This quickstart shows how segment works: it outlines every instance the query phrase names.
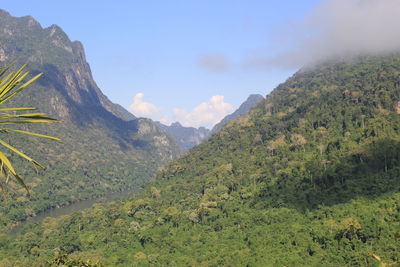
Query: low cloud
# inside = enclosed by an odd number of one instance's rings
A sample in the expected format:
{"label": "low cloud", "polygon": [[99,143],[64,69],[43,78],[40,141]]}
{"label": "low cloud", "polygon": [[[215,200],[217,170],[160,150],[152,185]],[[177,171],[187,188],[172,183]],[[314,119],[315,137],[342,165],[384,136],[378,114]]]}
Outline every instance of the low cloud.
{"label": "low cloud", "polygon": [[223,95],[217,95],[213,96],[206,102],[201,103],[189,111],[179,108],[174,108],[169,111],[165,108],[158,107],[151,103],[143,101],[144,95],[143,93],[137,93],[134,98],[133,102],[128,109],[133,115],[140,117],[146,117],[162,123],[166,125],[169,125],[174,122],[179,121],[183,126],[190,127],[198,127],[203,126],[210,128],[217,123],[232,111],[233,107],[230,103],[226,103]]}
{"label": "low cloud", "polygon": [[[282,30],[274,39],[286,39],[286,42],[280,43],[280,47],[285,47],[283,52],[273,57],[254,55],[248,58],[246,62],[247,66],[274,68],[278,67],[287,68],[296,68],[330,58],[342,58],[354,56],[362,54],[373,54],[371,55],[390,53],[400,51],[400,36],[398,32],[400,25],[400,0],[327,0],[316,7],[307,17],[303,22],[289,30]],[[287,37],[292,35],[292,39]]]}
{"label": "low cloud", "polygon": [[153,104],[148,102],[143,101],[144,94],[142,93],[137,93],[134,98],[133,104],[130,105],[128,109],[131,113],[138,117],[151,117],[159,113],[160,109]]}
{"label": "low cloud", "polygon": [[201,103],[194,108],[190,111],[185,110],[176,108],[173,112],[174,112],[175,119],[185,126],[190,126],[197,127],[204,126],[210,128],[217,123],[228,114],[232,111],[233,107],[231,104],[225,102],[223,95],[215,95],[210,98],[209,101]]}
{"label": "low cloud", "polygon": [[228,71],[230,67],[230,63],[228,58],[223,55],[219,54],[212,54],[208,55],[203,55],[199,57],[198,62],[199,65],[204,68],[211,72],[224,72]]}

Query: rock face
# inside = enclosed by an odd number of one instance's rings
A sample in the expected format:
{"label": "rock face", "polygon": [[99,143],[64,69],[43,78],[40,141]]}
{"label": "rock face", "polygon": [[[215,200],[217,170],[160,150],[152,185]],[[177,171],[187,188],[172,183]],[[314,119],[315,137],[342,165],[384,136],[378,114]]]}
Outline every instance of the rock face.
{"label": "rock face", "polygon": [[242,103],[240,107],[233,113],[229,115],[228,115],[224,118],[217,124],[213,127],[210,133],[211,134],[213,134],[220,130],[224,125],[230,121],[234,120],[239,117],[239,116],[247,113],[261,101],[265,98],[262,95],[258,94],[251,94],[244,103]]}
{"label": "rock face", "polygon": [[[20,18],[13,17],[4,11],[0,11],[0,22],[4,31],[0,31],[0,57],[2,61],[21,58],[21,62],[26,60],[32,73],[44,72],[43,77],[37,83],[36,87],[40,87],[45,93],[31,89],[22,97],[21,104],[26,104],[25,97],[31,98],[39,108],[58,118],[63,122],[68,122],[89,128],[94,121],[105,123],[105,127],[110,127],[121,135],[127,130],[126,140],[128,144],[133,133],[142,128],[141,124],[151,125],[151,130],[146,132],[147,135],[160,135],[170,141],[164,146],[170,146],[171,151],[162,157],[166,159],[171,159],[176,151],[174,142],[163,131],[159,130],[151,120],[137,120],[134,116],[119,105],[112,103],[100,90],[93,79],[90,67],[87,62],[83,46],[79,41],[71,42],[66,34],[56,25],[43,29],[38,22],[29,16]],[[143,134],[139,137],[144,138]]]}
{"label": "rock face", "polygon": [[0,11],[0,22],[2,26],[2,32],[0,29],[0,61],[7,63],[6,60],[13,60],[21,58],[29,63],[33,70],[44,72],[47,81],[53,82],[58,81],[63,85],[59,84],[57,89],[63,91],[73,102],[81,105],[100,106],[115,115],[126,120],[134,119],[135,117],[120,107],[112,103],[101,91],[97,86],[92,76],[89,64],[87,63],[83,45],[78,41],[71,42],[63,30],[56,25],[43,29],[38,22],[29,16],[25,17],[17,18],[10,16],[6,11]]}
{"label": "rock face", "polygon": [[169,133],[173,137],[176,139],[179,145],[182,152],[186,152],[191,148],[201,143],[205,139],[209,136],[210,131],[204,127],[195,128],[193,127],[184,127],[178,122],[173,123],[169,126],[157,122],[157,125],[162,129]]}
{"label": "rock face", "polygon": [[[0,66],[6,66],[15,60],[16,67],[28,61],[28,70],[33,74],[43,72],[43,76],[8,105],[36,107],[61,121],[56,124],[34,126],[31,130],[63,138],[63,143],[49,143],[43,146],[43,140],[33,139],[26,143],[26,138],[16,141],[21,149],[38,158],[49,167],[43,178],[48,180],[47,184],[39,183],[35,190],[40,202],[41,192],[53,187],[50,198],[68,201],[90,196],[94,191],[99,192],[122,189],[137,183],[138,179],[144,180],[177,155],[179,151],[177,144],[167,133],[160,129],[150,119],[138,119],[120,106],[113,103],[102,93],[93,79],[89,64],[86,61],[83,45],[77,41],[72,42],[59,26],[53,25],[45,29],[32,17],[14,17],[0,9]],[[56,194],[63,193],[62,199]]]}

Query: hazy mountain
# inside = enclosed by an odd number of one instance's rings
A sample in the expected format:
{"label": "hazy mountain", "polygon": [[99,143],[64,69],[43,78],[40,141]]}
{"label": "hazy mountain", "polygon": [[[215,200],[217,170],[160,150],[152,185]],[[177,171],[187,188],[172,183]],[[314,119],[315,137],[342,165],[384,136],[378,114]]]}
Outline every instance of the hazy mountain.
{"label": "hazy mountain", "polygon": [[173,123],[169,126],[163,124],[159,122],[156,122],[157,126],[169,133],[173,137],[175,138],[179,145],[182,152],[185,152],[191,148],[201,143],[205,139],[209,136],[210,132],[211,131],[203,127],[196,128],[192,127],[184,127],[178,122]]}
{"label": "hazy mountain", "polygon": [[398,262],[400,183],[400,55],[384,57],[365,57],[349,62],[330,62],[310,68],[302,69],[274,90],[251,111],[233,121],[209,138],[172,163],[141,191],[127,200],[100,205],[64,218],[44,221],[34,226],[18,239],[1,239],[2,253],[17,266],[28,266],[32,262],[43,262],[51,257],[55,248],[76,258],[101,262],[109,266],[377,266],[381,258],[382,264]]}
{"label": "hazy mountain", "polygon": [[214,126],[211,131],[203,127],[198,128],[190,127],[184,127],[178,122],[173,123],[169,126],[163,124],[158,122],[156,123],[159,127],[167,132],[176,139],[180,146],[182,152],[185,152],[191,148],[199,144],[206,139],[212,134],[218,131],[227,123],[235,119],[241,115],[246,114],[249,110],[257,105],[260,101],[264,99],[263,95],[255,94],[251,94],[247,99],[236,111],[231,114],[226,116],[223,120]]}
{"label": "hazy mountain", "polygon": [[[154,122],[148,119],[138,119],[120,106],[113,103],[102,93],[93,79],[89,65],[86,61],[83,45],[77,41],[72,42],[64,32],[56,25],[44,28],[30,16],[18,18],[10,16],[7,12],[0,10],[0,61],[2,66],[6,66],[15,61],[14,65],[18,66],[23,62],[28,62],[28,68],[32,74],[43,72],[43,76],[27,90],[15,98],[15,102],[8,105],[34,106],[61,121],[50,125],[32,126],[32,130],[63,138],[63,142],[58,143],[45,141],[35,138],[15,137],[15,145],[37,158],[48,168],[37,176],[33,171],[24,174],[34,194],[29,200],[17,186],[10,197],[20,198],[18,210],[2,202],[0,210],[9,216],[0,220],[0,224],[6,225],[47,208],[83,198],[88,198],[106,191],[126,189],[147,179],[160,167],[173,158],[178,152],[177,144],[162,130],[157,127]],[[27,169],[30,167],[16,162],[20,169]]]}
{"label": "hazy mountain", "polygon": [[247,113],[261,101],[265,98],[262,95],[258,94],[253,94],[249,96],[245,102],[243,102],[237,110],[231,114],[225,117],[211,129],[210,134],[212,134],[218,131],[226,124],[230,121],[234,120],[239,117],[239,116]]}

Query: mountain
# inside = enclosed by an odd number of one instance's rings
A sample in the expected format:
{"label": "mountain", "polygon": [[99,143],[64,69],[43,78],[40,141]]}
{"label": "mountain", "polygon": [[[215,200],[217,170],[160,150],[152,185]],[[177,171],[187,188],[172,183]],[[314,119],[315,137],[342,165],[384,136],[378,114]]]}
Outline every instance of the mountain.
{"label": "mountain", "polygon": [[225,117],[218,123],[212,128],[210,134],[213,134],[220,130],[220,129],[230,121],[237,119],[240,116],[247,113],[248,112],[253,108],[261,101],[265,98],[262,95],[258,94],[251,94],[247,99],[245,102],[243,102],[237,110],[231,114]]}
{"label": "mountain", "polygon": [[110,191],[126,190],[139,185],[153,175],[157,169],[163,166],[178,154],[178,146],[167,133],[157,127],[153,121],[142,118],[138,119],[120,106],[113,103],[103,94],[94,81],[81,43],[76,41],[72,42],[59,26],[55,25],[43,29],[40,24],[30,16],[18,18],[13,16],[0,9],[0,62],[3,67],[13,62],[16,67],[27,61],[32,75],[43,72],[43,76],[8,105],[36,107],[61,121],[50,125],[29,126],[30,130],[62,138],[62,142],[58,143],[32,138],[13,136],[14,144],[46,166],[46,171],[37,174],[16,156],[12,157],[32,191],[32,195],[29,198],[19,186],[11,184],[10,198],[18,200],[14,203],[1,202],[0,212],[7,215],[0,217],[0,227],[7,226],[34,215],[42,210],[80,200],[97,196]]}
{"label": "mountain", "polygon": [[95,205],[91,210],[85,210],[63,218],[45,220],[40,224],[27,226],[19,239],[0,235],[3,262],[12,262],[17,266],[27,266],[33,261],[38,263],[52,258],[55,247],[61,252],[53,261],[66,258],[99,261],[109,266],[373,266],[394,263],[400,260],[399,248],[400,174],[400,55],[363,57],[347,61],[333,61],[302,69],[274,90],[251,111],[237,119],[172,163],[142,190],[124,201]]}
{"label": "mountain", "polygon": [[169,126],[163,124],[159,122],[156,122],[157,126],[162,129],[168,133],[177,140],[178,143],[182,152],[186,152],[193,147],[201,143],[205,139],[209,136],[210,132],[211,131],[203,127],[196,128],[192,127],[184,127],[178,122],[173,123]]}
{"label": "mountain", "polygon": [[163,124],[159,122],[156,122],[158,127],[169,133],[172,137],[176,139],[179,145],[182,152],[186,152],[193,147],[200,144],[204,140],[221,129],[224,125],[231,121],[248,112],[260,102],[264,97],[258,94],[251,94],[247,99],[236,111],[222,119],[219,123],[214,126],[211,131],[203,127],[198,128],[190,127],[184,127],[178,122],[173,123],[169,126]]}

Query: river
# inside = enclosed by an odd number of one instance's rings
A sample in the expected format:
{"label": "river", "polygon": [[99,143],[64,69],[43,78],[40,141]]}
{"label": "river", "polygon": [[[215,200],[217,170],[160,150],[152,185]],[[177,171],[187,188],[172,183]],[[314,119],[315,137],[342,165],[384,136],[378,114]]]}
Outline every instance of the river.
{"label": "river", "polygon": [[37,223],[48,217],[56,218],[65,215],[67,215],[80,210],[92,207],[94,203],[103,202],[107,202],[115,200],[119,200],[133,193],[136,190],[128,190],[126,191],[109,193],[99,198],[93,199],[84,200],[75,202],[65,206],[57,208],[53,208],[40,213],[36,216],[28,218],[27,220],[22,222],[18,225],[14,227],[8,232],[10,236],[15,237],[19,235],[22,231],[25,224],[30,223]]}

